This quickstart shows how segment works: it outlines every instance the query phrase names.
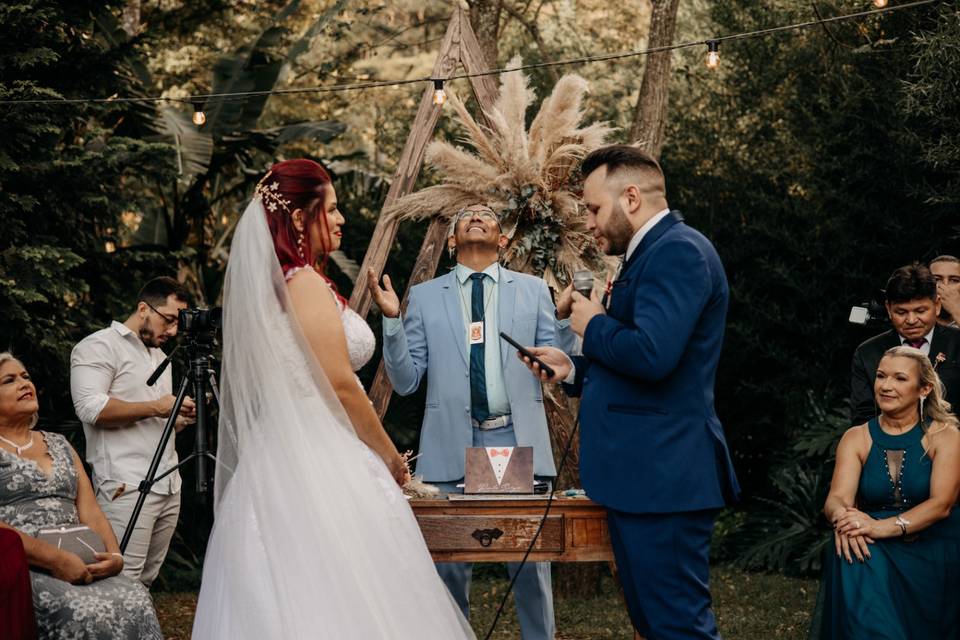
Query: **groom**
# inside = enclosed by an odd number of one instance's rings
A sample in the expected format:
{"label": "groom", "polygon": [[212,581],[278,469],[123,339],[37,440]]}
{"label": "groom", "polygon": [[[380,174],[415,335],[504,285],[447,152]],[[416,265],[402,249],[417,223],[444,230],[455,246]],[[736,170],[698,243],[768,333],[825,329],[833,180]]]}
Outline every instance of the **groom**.
{"label": "groom", "polygon": [[[367,274],[372,297],[383,313],[384,363],[390,381],[399,395],[413,394],[425,374],[428,379],[427,400],[416,473],[446,492],[460,491],[455,485],[463,480],[466,447],[533,446],[535,475],[551,479],[556,474],[544,410],[541,386],[512,355],[513,349],[501,342],[498,333],[502,330],[524,344],[555,345],[557,326],[554,307],[544,280],[507,270],[498,264],[499,252],[507,243],[497,215],[486,205],[475,205],[461,209],[451,222],[447,246],[457,254],[457,267],[450,273],[411,288],[405,317],[400,319],[400,302],[386,275],[382,289],[372,271]],[[523,640],[552,640],[555,628],[549,562],[525,564],[517,580],[515,597]],[[437,563],[438,572],[467,618],[469,614],[470,563]],[[512,578],[519,564],[508,563],[508,571]],[[568,327],[564,333],[569,341],[574,339]]]}
{"label": "groom", "polygon": [[[560,299],[559,317],[570,313],[572,330],[583,338],[582,353],[572,361],[557,349],[538,347],[529,349],[556,370],[552,381],[568,381],[567,392],[581,397],[581,479],[588,495],[608,509],[608,524],[619,575],[634,626],[643,636],[660,640],[718,637],[708,586],[710,537],[717,511],[740,493],[722,428],[714,410],[714,383],[722,342],[729,290],[721,261],[711,243],[666,205],[664,178],[657,161],[633,146],[617,145],[596,149],[582,161],[587,227],[607,255],[625,255],[623,264],[602,302],[566,291]],[[530,367],[546,381],[546,375],[534,364]]]}

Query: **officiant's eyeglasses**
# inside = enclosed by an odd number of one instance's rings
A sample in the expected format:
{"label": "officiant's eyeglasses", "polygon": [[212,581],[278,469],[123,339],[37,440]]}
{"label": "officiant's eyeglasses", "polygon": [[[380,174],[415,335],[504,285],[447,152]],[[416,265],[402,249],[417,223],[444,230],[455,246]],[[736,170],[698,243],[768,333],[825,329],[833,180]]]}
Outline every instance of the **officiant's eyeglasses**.
{"label": "officiant's eyeglasses", "polygon": [[148,302],[144,301],[145,304],[153,311],[162,318],[164,322],[166,327],[172,327],[178,325],[178,317],[167,314],[161,312]]}
{"label": "officiant's eyeglasses", "polygon": [[457,214],[455,218],[456,222],[458,222],[465,218],[471,218],[475,216],[494,222],[499,223],[499,217],[493,212],[489,210],[461,209]]}

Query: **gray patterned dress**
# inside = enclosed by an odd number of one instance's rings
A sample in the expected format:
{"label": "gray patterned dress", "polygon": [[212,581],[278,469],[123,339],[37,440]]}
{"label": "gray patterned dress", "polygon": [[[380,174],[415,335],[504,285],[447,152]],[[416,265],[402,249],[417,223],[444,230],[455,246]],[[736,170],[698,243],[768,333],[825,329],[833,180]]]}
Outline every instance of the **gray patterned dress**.
{"label": "gray patterned dress", "polygon": [[[88,585],[74,585],[37,571],[31,571],[33,598],[41,639],[57,640],[104,639],[163,639],[149,593],[140,583],[120,575],[96,581]],[[0,448],[0,521],[29,535],[36,535],[39,529],[55,525],[79,523],[75,503],[77,492],[77,475],[70,446],[60,434],[39,432],[45,440],[53,463],[51,475],[47,476],[34,461],[24,459]]]}

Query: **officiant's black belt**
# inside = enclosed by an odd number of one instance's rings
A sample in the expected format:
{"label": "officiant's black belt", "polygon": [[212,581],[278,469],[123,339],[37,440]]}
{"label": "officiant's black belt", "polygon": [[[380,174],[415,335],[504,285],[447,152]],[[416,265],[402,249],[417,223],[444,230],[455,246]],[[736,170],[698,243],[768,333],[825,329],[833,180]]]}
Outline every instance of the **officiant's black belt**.
{"label": "officiant's black belt", "polygon": [[489,418],[483,421],[471,420],[473,427],[482,430],[490,430],[505,427],[512,424],[512,414],[505,414],[505,415]]}

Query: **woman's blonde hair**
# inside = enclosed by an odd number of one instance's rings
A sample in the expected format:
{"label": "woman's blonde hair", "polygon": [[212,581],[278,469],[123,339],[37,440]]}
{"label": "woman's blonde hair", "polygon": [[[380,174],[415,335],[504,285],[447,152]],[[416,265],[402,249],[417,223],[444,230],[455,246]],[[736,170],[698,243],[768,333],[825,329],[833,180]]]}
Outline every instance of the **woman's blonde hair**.
{"label": "woman's blonde hair", "polygon": [[937,423],[946,426],[960,428],[960,422],[954,414],[950,403],[946,401],[944,385],[929,358],[916,348],[908,346],[898,346],[889,349],[884,353],[884,357],[889,356],[909,358],[917,362],[919,375],[919,388],[930,386],[931,391],[922,402],[923,414],[921,418],[922,426],[926,431],[929,424]]}
{"label": "woman's blonde hair", "polygon": [[[0,352],[0,368],[9,361],[17,362],[23,365],[23,363],[10,352],[4,351],[6,352]],[[39,413],[35,413],[33,417],[32,421],[30,425],[31,428],[35,427],[39,419]]]}

